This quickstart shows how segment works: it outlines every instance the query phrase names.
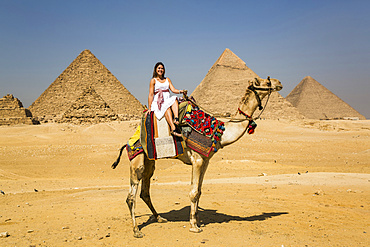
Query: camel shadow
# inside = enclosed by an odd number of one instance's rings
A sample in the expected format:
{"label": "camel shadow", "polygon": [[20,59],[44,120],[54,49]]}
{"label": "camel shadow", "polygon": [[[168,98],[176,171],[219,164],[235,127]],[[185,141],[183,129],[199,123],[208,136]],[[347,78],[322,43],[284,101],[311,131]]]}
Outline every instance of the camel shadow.
{"label": "camel shadow", "polygon": [[[198,213],[200,218],[201,224],[205,226],[205,225],[217,223],[226,223],[232,221],[263,221],[268,219],[274,217],[286,214],[289,212],[277,212],[263,213],[259,215],[256,215],[244,217],[230,215],[222,213],[218,213],[217,210],[206,209],[199,207]],[[161,213],[160,215],[168,220],[168,222],[189,222],[190,212],[190,206],[186,206],[178,210],[172,210],[166,213]],[[154,222],[149,219],[145,222],[139,225],[139,230]]]}

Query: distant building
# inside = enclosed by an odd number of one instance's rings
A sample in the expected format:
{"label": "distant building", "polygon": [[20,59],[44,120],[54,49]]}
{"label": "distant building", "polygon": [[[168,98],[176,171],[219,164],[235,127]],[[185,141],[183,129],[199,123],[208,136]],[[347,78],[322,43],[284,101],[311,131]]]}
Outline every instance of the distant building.
{"label": "distant building", "polygon": [[333,93],[310,76],[307,76],[292,90],[286,98],[289,102],[299,110],[306,118],[313,119],[358,119],[365,120],[366,118],[345,102]]}
{"label": "distant building", "polygon": [[[244,95],[249,84],[248,82],[256,78],[260,78],[256,73],[246,66],[245,62],[242,60],[229,49],[225,49],[221,55],[213,65],[201,83],[199,84],[191,95],[195,98],[198,104],[216,115],[223,116],[229,116],[235,114],[241,99]],[[303,115],[277,92],[273,92],[270,98],[266,108],[260,118],[271,119],[304,119]],[[267,95],[261,104],[264,106],[267,99]],[[259,110],[257,109],[254,115],[259,115]]]}
{"label": "distant building", "polygon": [[79,55],[56,79],[29,108],[33,115],[41,122],[66,122],[81,123],[88,122],[95,123],[116,120],[126,120],[138,118],[142,115],[143,106],[117,79],[89,50],[84,50]]}
{"label": "distant building", "polygon": [[0,125],[8,125],[25,124],[29,124],[31,125],[35,123],[37,123],[32,120],[32,116],[28,109],[23,108],[23,105],[21,101],[10,94],[7,95],[0,99]]}

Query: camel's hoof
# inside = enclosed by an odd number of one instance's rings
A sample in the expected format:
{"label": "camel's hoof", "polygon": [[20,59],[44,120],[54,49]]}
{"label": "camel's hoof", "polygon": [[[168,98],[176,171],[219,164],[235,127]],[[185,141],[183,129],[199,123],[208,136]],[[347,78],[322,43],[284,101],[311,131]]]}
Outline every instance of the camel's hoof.
{"label": "camel's hoof", "polygon": [[151,222],[166,223],[167,221],[168,220],[158,215],[156,218],[154,215],[151,215],[149,219],[149,222]]}
{"label": "camel's hoof", "polygon": [[197,227],[192,227],[188,230],[191,232],[195,233],[199,233],[203,231],[201,228]]}
{"label": "camel's hoof", "polygon": [[134,232],[134,237],[137,238],[143,238],[144,236],[144,235],[141,231],[138,231]]}
{"label": "camel's hoof", "polygon": [[168,220],[160,216],[158,216],[157,219],[158,223],[167,223],[168,221]]}

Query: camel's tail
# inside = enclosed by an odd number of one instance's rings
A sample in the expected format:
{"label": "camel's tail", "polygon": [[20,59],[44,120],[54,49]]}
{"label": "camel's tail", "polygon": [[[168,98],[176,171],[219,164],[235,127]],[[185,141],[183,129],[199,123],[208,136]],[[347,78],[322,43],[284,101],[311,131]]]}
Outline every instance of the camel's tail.
{"label": "camel's tail", "polygon": [[120,161],[121,156],[124,149],[127,145],[126,143],[125,145],[123,145],[120,149],[119,155],[116,161],[113,163],[111,167],[113,168],[111,169],[115,169],[119,163]]}

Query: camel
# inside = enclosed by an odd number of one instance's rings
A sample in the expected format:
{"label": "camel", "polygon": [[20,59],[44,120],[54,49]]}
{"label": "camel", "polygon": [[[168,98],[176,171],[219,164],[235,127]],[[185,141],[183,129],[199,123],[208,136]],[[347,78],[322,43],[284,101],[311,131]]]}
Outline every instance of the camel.
{"label": "camel", "polygon": [[[250,81],[245,93],[239,104],[238,112],[227,122],[225,122],[225,130],[220,143],[222,147],[232,144],[241,138],[245,133],[248,128],[250,121],[254,119],[251,117],[258,106],[261,110],[261,100],[273,91],[281,91],[282,85],[278,79],[270,79],[269,77],[266,79],[257,79]],[[141,238],[145,235],[140,231],[135,218],[135,211],[136,197],[140,181],[142,180],[140,196],[150,209],[152,213],[150,220],[161,223],[167,222],[167,220],[160,216],[155,209],[152,203],[150,195],[150,184],[155,168],[155,161],[148,159],[147,155],[143,152],[130,161],[130,189],[126,201],[129,208],[133,224],[134,237]],[[202,231],[200,227],[198,215],[198,207],[204,176],[210,160],[213,156],[215,152],[211,152],[208,157],[198,153],[185,146],[184,154],[176,158],[186,164],[192,165],[191,189],[189,194],[191,203],[190,216],[190,232],[198,233]],[[118,160],[111,166],[114,170],[119,162],[122,151],[126,145],[121,148]]]}

